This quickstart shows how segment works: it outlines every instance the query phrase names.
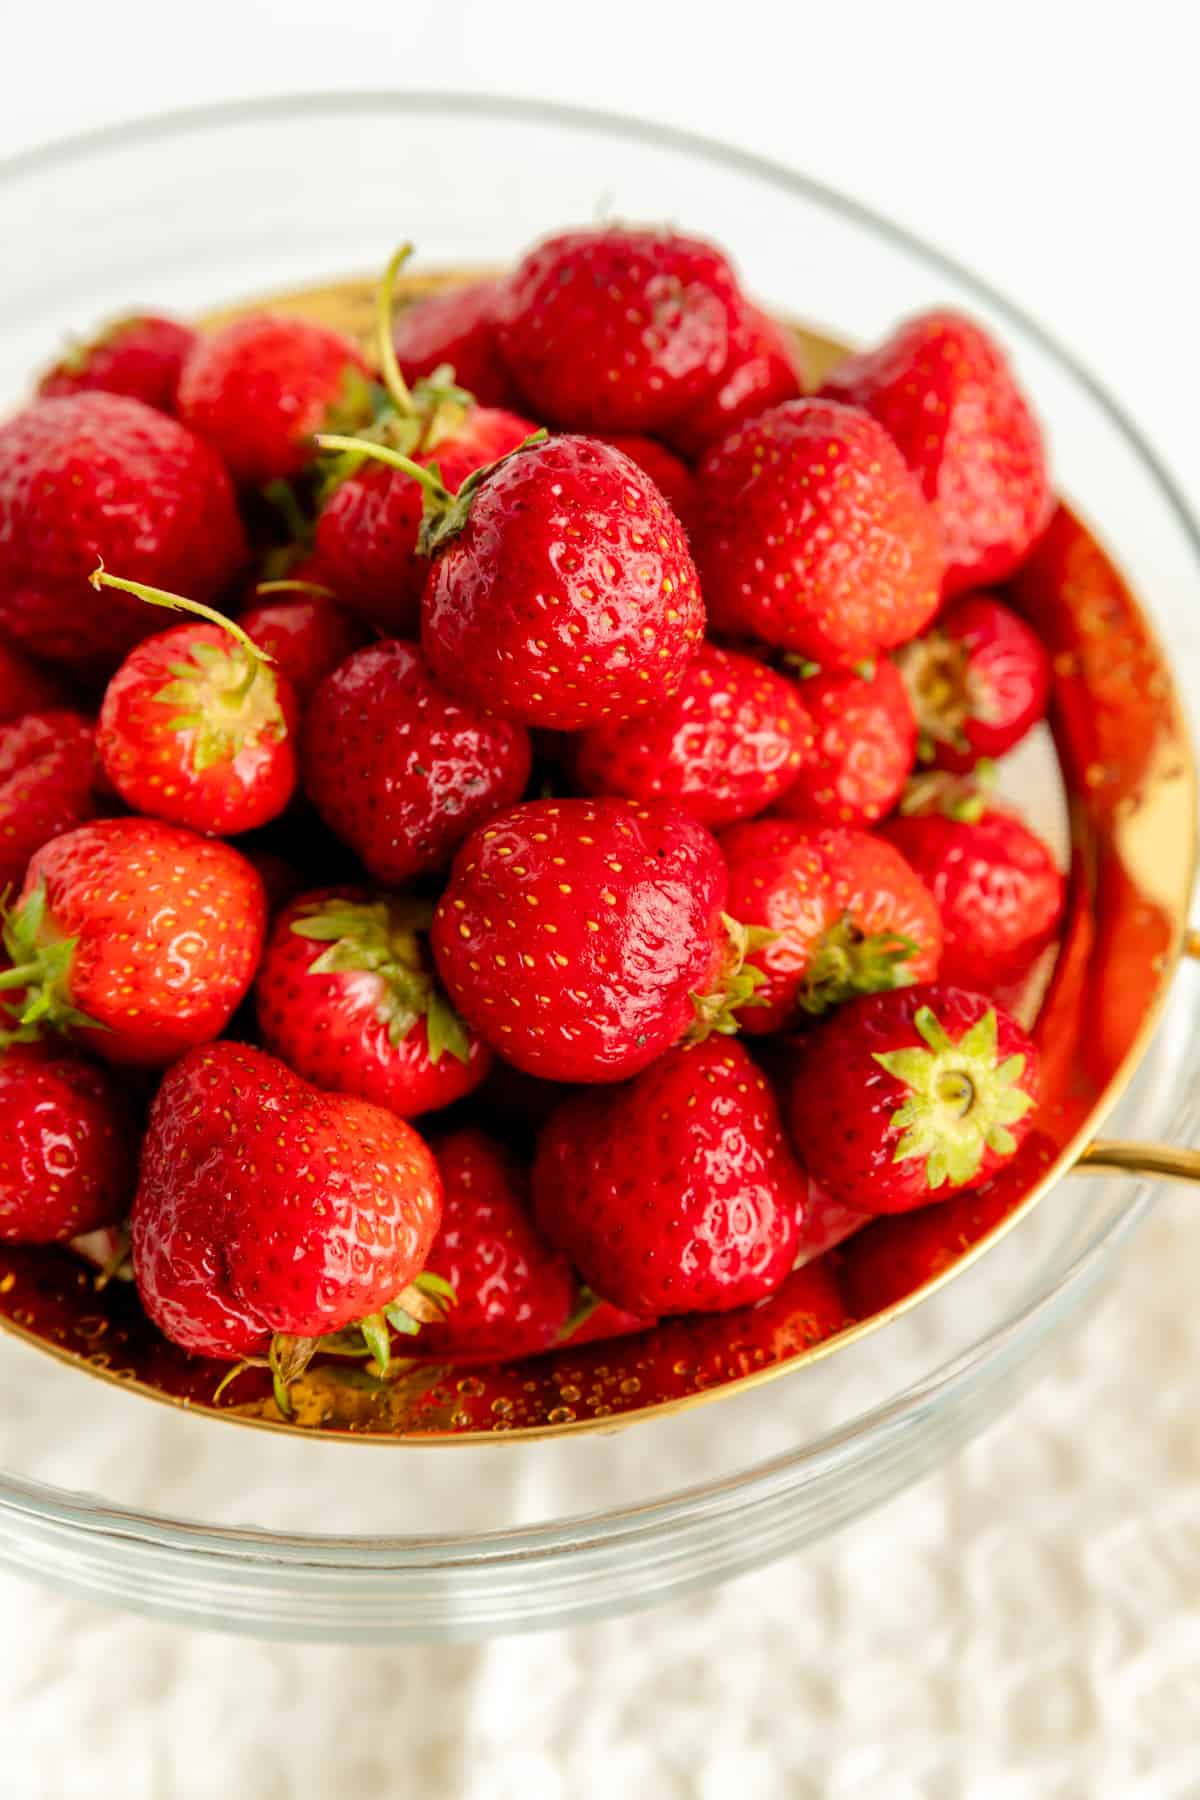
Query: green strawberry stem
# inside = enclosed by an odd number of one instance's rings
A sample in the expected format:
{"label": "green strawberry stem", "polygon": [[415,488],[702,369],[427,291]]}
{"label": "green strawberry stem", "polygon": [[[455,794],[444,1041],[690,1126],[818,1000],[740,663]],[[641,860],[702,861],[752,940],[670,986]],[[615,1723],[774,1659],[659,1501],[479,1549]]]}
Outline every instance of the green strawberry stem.
{"label": "green strawberry stem", "polygon": [[128,593],[148,604],[169,610],[193,615],[219,627],[241,646],[249,658],[249,666],[243,684],[226,696],[230,702],[244,700],[263,666],[273,663],[275,659],[257,645],[236,622],[205,604],[159,588],[110,574],[100,560],[88,579],[97,592],[107,587]]}
{"label": "green strawberry stem", "polygon": [[401,268],[413,253],[413,244],[404,242],[390,258],[378,288],[376,302],[376,346],[380,372],[384,386],[396,412],[403,417],[413,417],[417,410],[412,394],[402,374],[396,357],[393,336],[393,323],[396,279]]}
{"label": "green strawberry stem", "polygon": [[335,598],[333,590],[322,584],[303,579],[279,578],[255,583],[255,596],[268,596],[284,593],[296,593],[331,600]]}
{"label": "green strawberry stem", "polygon": [[826,932],[812,957],[800,995],[800,1005],[809,1015],[818,1016],[854,997],[913,984],[914,977],[905,965],[920,948],[913,939],[893,932],[864,936],[847,913]]}
{"label": "green strawberry stem", "polygon": [[578,1290],[574,1308],[556,1335],[554,1342],[559,1345],[568,1342],[573,1336],[592,1316],[602,1303],[601,1297],[585,1284],[581,1284]]}

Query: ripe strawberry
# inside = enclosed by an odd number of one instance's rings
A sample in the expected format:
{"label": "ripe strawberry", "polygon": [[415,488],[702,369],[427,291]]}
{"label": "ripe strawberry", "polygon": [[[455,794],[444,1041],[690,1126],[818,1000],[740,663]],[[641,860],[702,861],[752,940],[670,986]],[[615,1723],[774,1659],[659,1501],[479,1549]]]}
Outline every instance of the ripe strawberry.
{"label": "ripe strawberry", "polygon": [[765,412],[718,443],[706,455],[699,469],[700,525],[695,537],[696,556],[713,627],[732,636],[748,635],[836,667],[851,667],[911,638],[929,622],[938,604],[942,570],[936,519],[887,434],[863,413],[824,400],[792,401]]}
{"label": "ripe strawberry", "polygon": [[352,846],[375,880],[392,887],[423,871],[440,868],[474,827],[520,797],[530,776],[531,752],[525,729],[456,699],[436,681],[416,645],[386,640],[355,652],[320,684],[306,710],[302,750],[304,786],[312,802],[333,831]]}
{"label": "ripe strawberry", "polygon": [[[199,619],[163,632],[135,646],[110,680],[101,707],[95,740],[105,775],[127,804],[143,813],[208,834],[233,835],[261,826],[284,810],[296,786],[295,736],[299,707],[290,683],[267,662],[240,626],[211,613],[212,623]],[[177,597],[97,570],[92,580],[97,589],[114,587],[171,610],[209,612]]]}
{"label": "ripe strawberry", "polygon": [[92,822],[51,840],[33,856],[18,901],[4,921],[4,946],[12,966],[0,976],[0,990],[24,990],[19,1000],[8,1003],[19,1026],[64,1030],[113,1064],[161,1066],[223,1030],[254,976],[266,924],[262,880],[233,847],[155,820],[127,817]]}
{"label": "ripe strawberry", "polygon": [[36,1045],[15,1045],[0,1052],[0,1242],[34,1244],[62,1241],[118,1222],[127,1212],[134,1181],[132,1126],[122,1096],[110,1076],[96,1066],[65,1051],[50,1055]]}
{"label": "ripe strawberry", "polygon": [[705,643],[686,669],[680,689],[653,712],[617,723],[598,725],[579,735],[573,746],[572,773],[585,792],[674,801],[707,825],[718,826],[762,811],[785,791],[803,766],[812,737],[812,724],[793,684],[754,659]]}
{"label": "ripe strawberry", "polygon": [[885,828],[886,834],[924,881],[939,908],[945,935],[940,975],[946,981],[987,993],[1019,978],[1056,934],[1065,907],[1065,883],[1048,848],[1018,817],[995,808],[973,821],[963,821],[937,813],[896,819]]}
{"label": "ripe strawberry", "polygon": [[0,891],[20,885],[31,855],[50,839],[92,818],[96,810],[94,726],[82,714],[64,709],[32,712],[0,724]]}
{"label": "ripe strawberry", "polygon": [[731,1012],[753,996],[753,982],[741,967],[746,937],[725,915],[727,876],[718,846],[706,830],[684,812],[660,803],[607,799],[528,801],[477,829],[461,848],[435,914],[431,940],[439,972],[459,1013],[507,1059],[534,1076],[560,1081],[617,1081],[638,1072],[690,1031],[731,1030]]}
{"label": "ripe strawberry", "polygon": [[623,1088],[572,1097],[552,1117],[539,1142],[533,1173],[534,1212],[546,1235],[569,1254],[591,1289],[625,1310],[644,1316],[725,1310],[760,1299],[777,1288],[793,1264],[804,1181],[787,1145],[769,1085],[746,1051],[736,1043],[711,1040],[671,1051]]}
{"label": "ripe strawberry", "polygon": [[861,998],[844,1007],[801,1045],[792,1082],[788,1116],[794,1144],[813,1177],[846,1205],[871,1213],[906,1212],[959,1189],[980,1187],[1014,1156],[1031,1128],[1038,1090],[1036,1050],[1016,1021],[982,995],[960,988],[931,983]]}
{"label": "ripe strawberry", "polygon": [[758,1033],[773,1032],[862,994],[931,979],[938,973],[943,928],[932,896],[894,847],[854,829],[810,826],[788,820],[767,819],[735,826],[723,836],[722,845],[729,871],[729,908],[747,927],[763,929],[768,941],[750,950],[748,960],[763,976],[754,1007],[741,1021],[745,1030]]}
{"label": "ripe strawberry", "polygon": [[457,1300],[441,1319],[423,1327],[418,1347],[421,1356],[457,1362],[507,1360],[534,1354],[555,1344],[575,1301],[576,1282],[567,1259],[546,1242],[528,1213],[527,1177],[501,1145],[476,1129],[462,1129],[440,1140],[435,1151],[443,1193],[442,1225],[429,1255],[440,1276],[453,1288]]}
{"label": "ripe strawberry", "polygon": [[299,317],[256,314],[239,318],[200,337],[184,363],[178,386],[178,413],[187,425],[216,449],[238,483],[259,486],[297,476],[313,458],[312,435],[323,429],[355,429],[371,420],[373,405],[369,369],[354,342],[326,326]]}
{"label": "ripe strawberry", "polygon": [[832,373],[822,392],[870,411],[895,441],[937,515],[946,559],[945,590],[949,595],[1006,578],[1023,560],[1049,521],[1054,505],[1040,427],[1001,350],[980,325],[954,312],[934,311],[902,323],[878,349],[845,359]]}
{"label": "ripe strawberry", "polygon": [[912,701],[921,735],[922,759],[953,771],[968,770],[981,758],[996,758],[1015,746],[1045,714],[1051,679],[1050,657],[1038,637],[1018,615],[990,594],[972,593],[953,603],[926,634],[901,649],[897,661]]}
{"label": "ripe strawberry", "polygon": [[51,669],[43,667],[26,656],[22,651],[0,639],[0,722],[19,717],[28,712],[38,712],[71,705],[71,698],[66,686]]}
{"label": "ripe strawberry", "polygon": [[115,320],[91,340],[73,342],[63,357],[40,378],[37,390],[40,395],[57,396],[98,389],[131,397],[167,414],[174,411],[181,367],[197,336],[192,329],[172,319],[154,315],[134,315]]}
{"label": "ripe strawberry", "polygon": [[420,298],[399,313],[393,328],[393,343],[397,362],[406,381],[412,384],[449,366],[455,382],[473,395],[482,407],[507,409],[514,404],[512,386],[496,342],[498,307],[502,291],[500,281],[487,280],[449,287]]}
{"label": "ripe strawberry", "polygon": [[603,432],[653,432],[678,415],[720,378],[738,341],[745,305],[730,265],[712,245],[666,231],[606,225],[555,235],[530,250],[503,284],[499,344],[510,373],[539,416],[569,429]]}
{"label": "ripe strawberry", "polygon": [[847,1206],[828,1193],[805,1172],[806,1189],[799,1225],[795,1267],[807,1266],[844,1242],[868,1223],[871,1215]]}
{"label": "ripe strawberry", "polygon": [[693,461],[739,426],[769,408],[800,397],[804,385],[798,347],[791,333],[757,308],[747,306],[728,361],[719,381],[670,422],[665,431],[672,445]]}
{"label": "ripe strawberry", "polygon": [[634,435],[605,437],[604,441],[624,454],[651,478],[686,531],[690,533],[696,519],[697,496],[696,481],[692,470],[666,447],[653,438]]}
{"label": "ripe strawberry", "polygon": [[110,670],[133,644],[153,630],[153,617],[138,599],[114,591],[100,605],[86,583],[100,559],[140,581],[209,601],[229,583],[248,554],[229,478],[213,451],[174,420],[124,396],[93,392],[38,401],[0,427],[0,627],[29,652],[85,669],[98,663]]}
{"label": "ripe strawberry", "polygon": [[400,1119],[359,1099],[321,1093],[260,1050],[226,1041],[194,1049],[166,1073],[152,1106],[132,1219],[134,1273],[143,1307],[168,1338],[190,1353],[228,1359],[270,1357],[279,1388],[298,1372],[323,1339],[365,1321],[369,1346],[387,1356],[388,1315],[421,1270],[440,1221],[441,1197],[436,1165],[420,1137]]}
{"label": "ripe strawberry", "polygon": [[897,670],[888,659],[880,659],[866,672],[819,671],[800,682],[798,692],[813,721],[815,740],[794,781],[775,803],[774,813],[815,824],[869,827],[887,815],[897,803],[916,760],[917,728],[912,706]]}
{"label": "ripe strawberry", "polygon": [[654,1319],[632,1313],[596,1296],[585,1287],[576,1298],[574,1311],[560,1333],[559,1342],[572,1348],[649,1331],[657,1323]]}
{"label": "ripe strawberry", "polygon": [[294,575],[291,580],[257,584],[256,602],[240,615],[239,625],[290,683],[300,702],[306,702],[324,677],[368,641],[368,634],[347,609],[316,587],[308,589],[305,579]]}
{"label": "ripe strawberry", "polygon": [[491,1051],[458,1019],[433,974],[426,938],[433,907],[409,896],[374,897],[365,889],[342,888],[307,894],[293,901],[273,924],[254,990],[264,1045],[306,1079],[325,1089],[353,1094],[406,1118],[447,1106],[480,1085],[491,1064]]}

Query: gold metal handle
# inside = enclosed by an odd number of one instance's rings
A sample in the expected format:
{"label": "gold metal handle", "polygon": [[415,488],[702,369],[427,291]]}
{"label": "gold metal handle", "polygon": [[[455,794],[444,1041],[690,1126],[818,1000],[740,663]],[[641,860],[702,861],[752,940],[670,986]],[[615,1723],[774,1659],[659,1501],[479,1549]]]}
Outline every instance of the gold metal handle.
{"label": "gold metal handle", "polygon": [[1155,1177],[1200,1184],[1200,1150],[1196,1149],[1137,1142],[1096,1139],[1084,1149],[1073,1167],[1102,1172],[1110,1172]]}

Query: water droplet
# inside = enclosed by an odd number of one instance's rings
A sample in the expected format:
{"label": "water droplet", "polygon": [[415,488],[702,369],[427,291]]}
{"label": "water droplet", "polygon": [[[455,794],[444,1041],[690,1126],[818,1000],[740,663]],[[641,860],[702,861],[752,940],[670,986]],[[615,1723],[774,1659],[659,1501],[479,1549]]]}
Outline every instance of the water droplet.
{"label": "water droplet", "polygon": [[554,1425],[562,1424],[573,1421],[576,1417],[574,1409],[568,1406],[559,1406],[550,1410],[547,1414],[547,1421]]}
{"label": "water droplet", "polygon": [[459,1407],[451,1416],[451,1424],[459,1428],[469,1427],[472,1422],[472,1414],[467,1410]]}
{"label": "water droplet", "polygon": [[576,1385],[568,1383],[560,1385],[559,1392],[561,1400],[565,1402],[577,1402],[580,1397],[580,1389]]}
{"label": "water droplet", "polygon": [[75,1324],[74,1329],[78,1336],[85,1339],[96,1339],[105,1335],[109,1329],[108,1320],[99,1315],[84,1315]]}
{"label": "water droplet", "polygon": [[499,1396],[491,1402],[491,1409],[494,1414],[502,1416],[512,1413],[512,1400],[504,1396]]}
{"label": "water droplet", "polygon": [[690,1364],[683,1360],[677,1361],[673,1364],[673,1372],[680,1376],[687,1376],[692,1372],[692,1368]]}
{"label": "water droplet", "polygon": [[620,1383],[619,1390],[622,1395],[631,1396],[641,1392],[641,1380],[636,1376],[630,1376]]}
{"label": "water droplet", "polygon": [[485,1391],[485,1383],[477,1377],[469,1376],[460,1380],[457,1384],[457,1392],[465,1397],[472,1398],[482,1396]]}
{"label": "water droplet", "polygon": [[107,1352],[95,1352],[88,1356],[87,1360],[91,1366],[102,1369],[106,1369],[110,1366],[111,1358]]}

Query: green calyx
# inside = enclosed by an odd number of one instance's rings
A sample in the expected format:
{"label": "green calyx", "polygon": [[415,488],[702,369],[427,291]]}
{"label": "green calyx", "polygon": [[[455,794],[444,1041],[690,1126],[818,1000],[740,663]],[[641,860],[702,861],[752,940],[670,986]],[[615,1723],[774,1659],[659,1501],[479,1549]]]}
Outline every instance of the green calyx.
{"label": "green calyx", "polygon": [[907,785],[898,808],[903,816],[924,816],[939,814],[961,823],[976,823],[986,811],[996,775],[995,765],[989,758],[981,758],[967,774],[956,774],[949,771],[932,770],[913,777]]}
{"label": "green calyx", "polygon": [[422,1018],[425,1022],[430,1062],[436,1065],[447,1052],[465,1065],[470,1057],[470,1041],[465,1027],[432,973],[420,939],[432,920],[431,904],[403,896],[364,902],[332,899],[315,902],[291,926],[296,935],[328,945],[308,967],[311,974],[370,972],[382,983],[377,1012],[392,1045],[398,1045]]}
{"label": "green calyx", "polygon": [[78,939],[61,937],[48,915],[45,884],[39,884],[23,903],[4,912],[2,933],[3,945],[12,966],[0,974],[0,992],[22,990],[18,1001],[2,1003],[12,1022],[0,1032],[0,1044],[35,1042],[48,1030],[63,1032],[80,1028],[103,1030],[108,1028],[73,1005],[68,985]]}
{"label": "green calyx", "polygon": [[726,936],[726,948],[713,990],[705,995],[690,994],[695,1020],[684,1038],[687,1043],[702,1042],[712,1035],[735,1035],[739,1028],[737,1014],[742,1008],[765,1005],[765,1000],[757,991],[766,980],[764,972],[747,959],[755,952],[774,942],[778,934],[764,927],[747,927],[725,913],[721,917]]}
{"label": "green calyx", "polygon": [[1033,1097],[1020,1086],[1027,1059],[1019,1052],[998,1063],[996,1012],[991,1008],[954,1042],[928,1006],[916,1012],[913,1024],[926,1047],[874,1053],[874,1061],[910,1091],[891,1116],[890,1125],[901,1134],[893,1152],[893,1162],[923,1159],[927,1188],[967,1186],[976,1177],[987,1149],[1002,1157],[1012,1155],[1018,1146],[1010,1127],[1024,1117],[1034,1105]]}
{"label": "green calyx", "polygon": [[818,1017],[851,998],[913,984],[914,977],[906,966],[919,947],[915,941],[898,933],[863,934],[847,913],[824,934],[812,958],[798,1000],[803,1011]]}

